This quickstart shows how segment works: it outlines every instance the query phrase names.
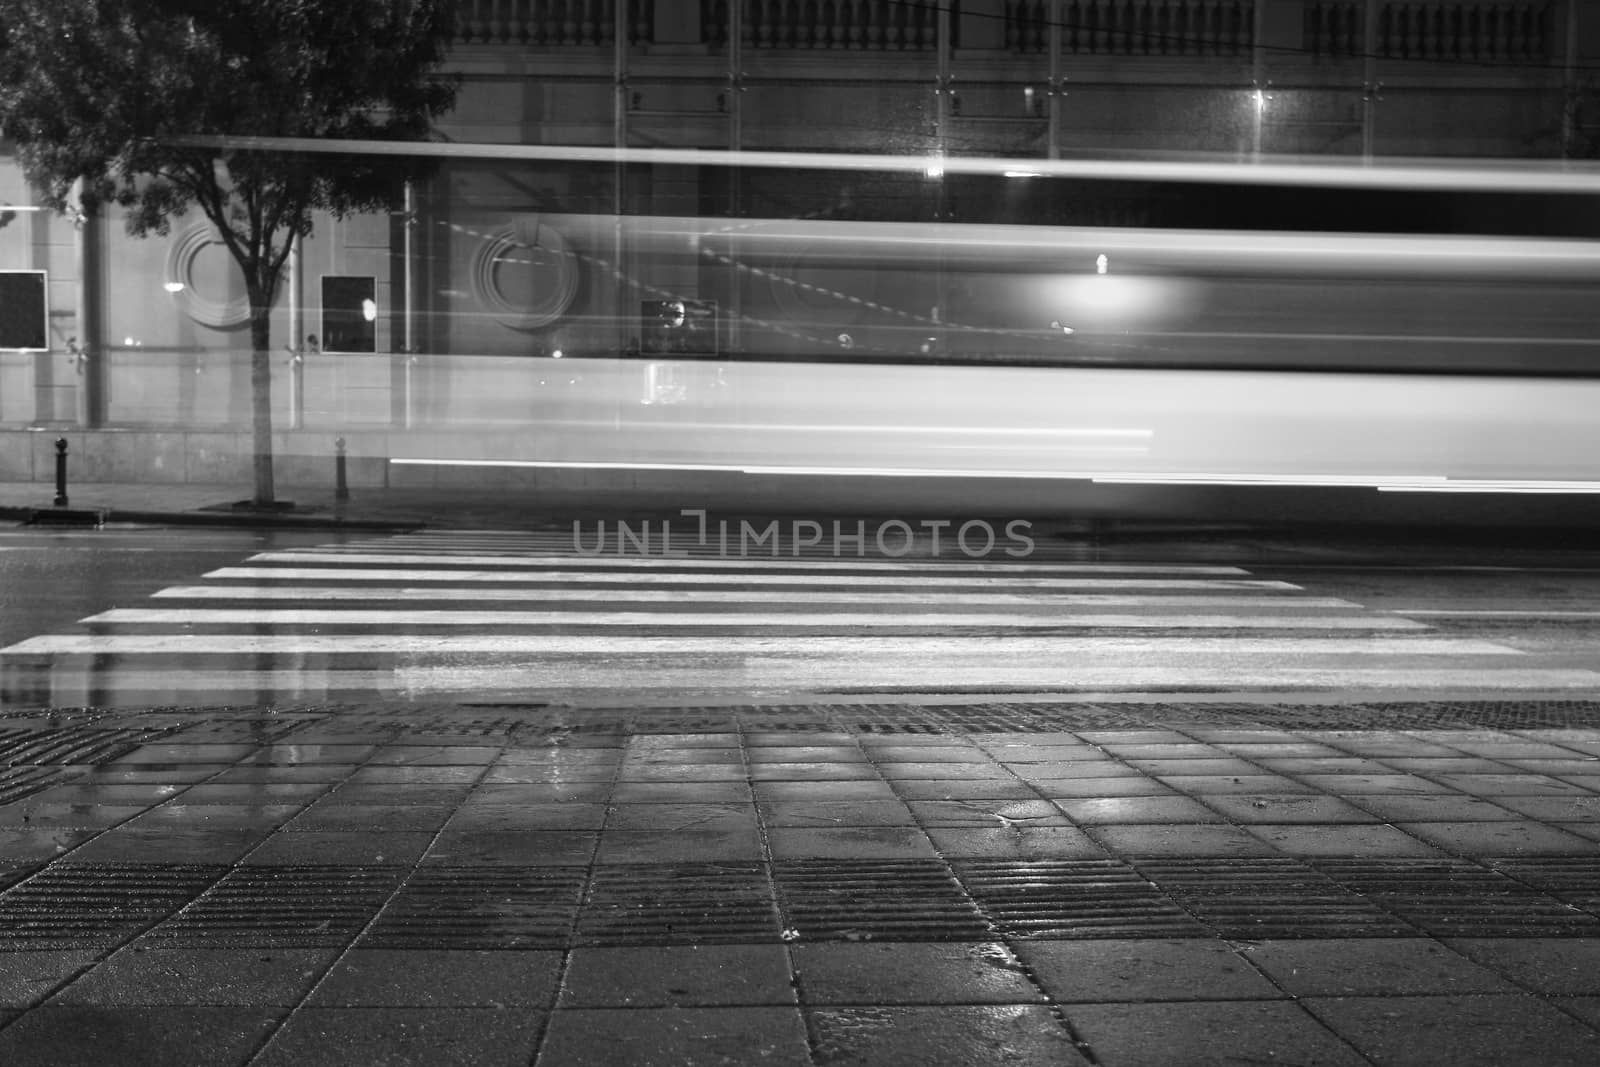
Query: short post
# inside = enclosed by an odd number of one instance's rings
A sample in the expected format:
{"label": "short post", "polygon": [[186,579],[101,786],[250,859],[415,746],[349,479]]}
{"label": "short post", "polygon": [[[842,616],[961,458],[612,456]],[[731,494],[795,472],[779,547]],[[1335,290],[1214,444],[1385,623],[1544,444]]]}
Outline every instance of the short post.
{"label": "short post", "polygon": [[336,480],[335,493],[335,499],[341,501],[349,499],[349,492],[347,482],[347,471],[346,442],[343,437],[338,437],[335,442],[336,451],[335,460],[335,476]]}
{"label": "short post", "polygon": [[56,493],[53,506],[60,507],[68,507],[67,482],[67,464],[68,442],[66,438],[57,438],[55,442],[56,456],[55,474],[56,478]]}

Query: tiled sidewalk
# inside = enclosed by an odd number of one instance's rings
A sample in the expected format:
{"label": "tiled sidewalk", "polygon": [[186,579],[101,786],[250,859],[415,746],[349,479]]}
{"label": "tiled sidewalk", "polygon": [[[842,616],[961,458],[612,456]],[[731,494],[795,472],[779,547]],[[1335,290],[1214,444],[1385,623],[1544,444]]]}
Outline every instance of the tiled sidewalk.
{"label": "tiled sidewalk", "polygon": [[527,708],[330,707],[5,715],[0,726],[0,1063],[677,1064],[1299,1063],[1586,1064],[1600,1061],[1600,704],[1567,703],[1256,708],[1225,705],[835,706],[620,712]]}

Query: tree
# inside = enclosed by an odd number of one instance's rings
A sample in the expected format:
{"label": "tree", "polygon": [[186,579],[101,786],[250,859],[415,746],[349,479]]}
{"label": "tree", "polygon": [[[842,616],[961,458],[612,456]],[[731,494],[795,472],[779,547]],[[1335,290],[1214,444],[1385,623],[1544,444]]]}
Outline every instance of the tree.
{"label": "tree", "polygon": [[242,272],[250,307],[254,503],[273,504],[270,379],[270,315],[293,241],[309,234],[319,211],[336,217],[392,207],[408,170],[396,159],[193,146],[197,140],[238,137],[417,140],[428,137],[434,120],[453,106],[457,82],[439,72],[451,36],[456,0],[14,0],[0,0],[0,129],[48,205],[67,212],[76,193],[85,212],[111,202],[125,208],[129,234],[168,234],[172,219],[197,206],[209,220]]}

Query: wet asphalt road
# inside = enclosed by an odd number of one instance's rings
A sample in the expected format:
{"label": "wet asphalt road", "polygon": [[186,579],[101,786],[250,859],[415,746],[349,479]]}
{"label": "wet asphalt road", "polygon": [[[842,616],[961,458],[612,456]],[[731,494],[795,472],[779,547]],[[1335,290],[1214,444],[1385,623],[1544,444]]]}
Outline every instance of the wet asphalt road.
{"label": "wet asphalt road", "polygon": [[1353,690],[1600,693],[1600,555],[1569,545],[1462,543],[1242,535],[1086,540],[1056,544],[1031,571],[951,560],[714,560],[566,559],[555,574],[551,554],[571,554],[567,538],[457,533],[398,535],[200,529],[0,530],[0,648],[11,672],[10,700],[120,703],[226,695],[231,700],[507,692],[546,699],[702,690],[903,693]]}

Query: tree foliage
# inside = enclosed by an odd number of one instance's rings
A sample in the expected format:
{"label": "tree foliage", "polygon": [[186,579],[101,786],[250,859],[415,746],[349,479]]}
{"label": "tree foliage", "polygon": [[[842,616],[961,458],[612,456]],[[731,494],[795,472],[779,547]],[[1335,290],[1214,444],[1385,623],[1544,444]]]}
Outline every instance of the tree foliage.
{"label": "tree foliage", "polygon": [[130,234],[167,234],[173,219],[196,207],[208,218],[242,271],[250,304],[257,502],[271,502],[269,315],[294,238],[310,234],[318,211],[336,216],[391,207],[407,168],[396,159],[193,146],[196,138],[423,139],[454,102],[456,83],[439,72],[453,27],[454,0],[19,0],[0,0],[0,131],[49,205],[62,210],[113,203],[124,207]]}

